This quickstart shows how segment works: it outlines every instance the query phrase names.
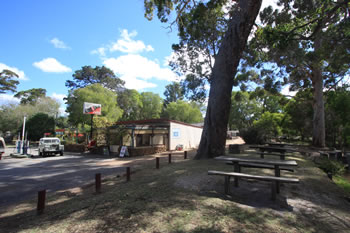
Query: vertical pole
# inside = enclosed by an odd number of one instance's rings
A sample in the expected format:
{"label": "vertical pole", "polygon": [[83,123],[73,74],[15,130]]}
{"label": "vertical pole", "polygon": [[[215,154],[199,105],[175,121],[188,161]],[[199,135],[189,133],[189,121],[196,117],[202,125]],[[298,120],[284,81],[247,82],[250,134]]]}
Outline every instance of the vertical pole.
{"label": "vertical pole", "polygon": [[91,114],[91,127],[90,136],[90,140],[92,140],[93,124],[93,118],[94,114]]}
{"label": "vertical pole", "polygon": [[97,173],[96,175],[95,173],[95,187],[96,193],[101,193],[101,173]]}
{"label": "vertical pole", "polygon": [[156,169],[159,169],[159,157],[156,157]]}
{"label": "vertical pole", "polygon": [[187,151],[184,151],[184,159],[187,159]]}
{"label": "vertical pole", "polygon": [[[23,147],[24,143],[24,139],[25,135],[24,134],[25,130],[26,116],[24,116],[23,126],[22,131],[22,140],[21,144]],[[23,148],[22,151],[23,153]]]}
{"label": "vertical pole", "polygon": [[37,215],[39,215],[43,213],[45,208],[46,191],[46,190],[42,190],[38,192],[38,196],[37,211]]}
{"label": "vertical pole", "polygon": [[126,180],[129,181],[130,181],[130,167],[127,167],[126,170]]}
{"label": "vertical pole", "polygon": [[168,156],[168,163],[170,164],[172,162],[171,159],[171,152]]}

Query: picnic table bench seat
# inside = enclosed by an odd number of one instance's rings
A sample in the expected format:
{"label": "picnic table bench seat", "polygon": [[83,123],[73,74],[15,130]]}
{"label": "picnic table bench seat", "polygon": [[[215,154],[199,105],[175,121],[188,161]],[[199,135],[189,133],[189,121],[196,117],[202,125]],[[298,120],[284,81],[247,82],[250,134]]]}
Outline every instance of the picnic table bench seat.
{"label": "picnic table bench seat", "polygon": [[[299,183],[299,179],[295,178],[278,177],[272,176],[261,176],[242,173],[236,172],[227,172],[221,171],[209,170],[207,175],[217,175],[224,176],[225,178],[225,194],[229,194],[229,189],[230,177],[235,177],[236,179],[241,178],[258,180],[271,182],[271,198],[272,200],[276,200],[277,190],[278,190],[277,185],[278,187],[280,183]],[[235,182],[235,186],[237,186],[236,184]]]}
{"label": "picnic table bench seat", "polygon": [[[275,169],[275,166],[271,165],[260,164],[254,163],[245,162],[241,162],[240,164],[239,162],[239,167],[243,167],[256,168]],[[282,168],[280,165],[279,170],[289,171],[290,172],[294,172],[294,169],[287,167],[282,166]],[[225,164],[230,165],[235,165],[232,162],[228,162]]]}

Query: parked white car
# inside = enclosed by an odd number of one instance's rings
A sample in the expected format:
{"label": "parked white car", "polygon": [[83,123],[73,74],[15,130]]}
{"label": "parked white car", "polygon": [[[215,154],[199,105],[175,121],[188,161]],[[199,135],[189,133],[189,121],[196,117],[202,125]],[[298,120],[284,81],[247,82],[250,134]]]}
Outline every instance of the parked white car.
{"label": "parked white car", "polygon": [[44,156],[52,154],[54,155],[57,154],[61,154],[59,155],[63,156],[64,149],[64,145],[62,145],[60,144],[60,140],[61,139],[52,137],[53,138],[41,138],[39,142],[39,146],[38,150],[39,156]]}
{"label": "parked white car", "polygon": [[2,156],[5,152],[6,145],[4,140],[1,136],[0,139],[0,160]]}

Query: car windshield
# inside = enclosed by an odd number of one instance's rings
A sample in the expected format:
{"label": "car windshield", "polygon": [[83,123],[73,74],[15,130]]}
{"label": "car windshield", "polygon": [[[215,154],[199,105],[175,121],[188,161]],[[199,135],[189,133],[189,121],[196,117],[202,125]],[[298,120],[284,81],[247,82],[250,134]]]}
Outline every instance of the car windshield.
{"label": "car windshield", "polygon": [[59,140],[57,139],[46,139],[43,141],[45,144],[50,143],[59,143]]}

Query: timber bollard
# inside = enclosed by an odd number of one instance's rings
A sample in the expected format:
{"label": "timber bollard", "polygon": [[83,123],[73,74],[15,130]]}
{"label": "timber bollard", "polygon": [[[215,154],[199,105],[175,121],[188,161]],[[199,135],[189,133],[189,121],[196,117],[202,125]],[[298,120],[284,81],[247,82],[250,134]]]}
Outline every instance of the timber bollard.
{"label": "timber bollard", "polygon": [[38,192],[38,196],[37,211],[37,215],[41,215],[44,211],[45,207],[46,191],[47,190],[42,190]]}
{"label": "timber bollard", "polygon": [[173,161],[171,161],[171,156],[173,155],[169,154],[168,157],[168,162],[169,164]]}
{"label": "timber bollard", "polygon": [[156,169],[159,169],[159,157],[156,157]]}
{"label": "timber bollard", "polygon": [[126,180],[129,181],[130,181],[130,167],[126,167]]}
{"label": "timber bollard", "polygon": [[95,187],[96,193],[101,193],[101,173],[97,173],[96,175],[95,173]]}
{"label": "timber bollard", "polygon": [[187,151],[184,151],[184,159],[187,159]]}

